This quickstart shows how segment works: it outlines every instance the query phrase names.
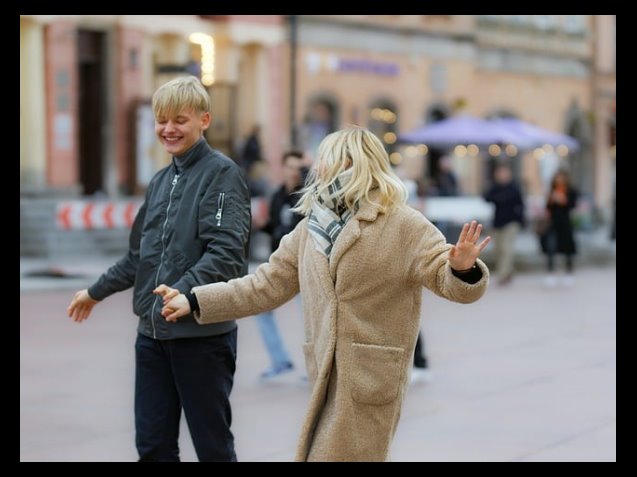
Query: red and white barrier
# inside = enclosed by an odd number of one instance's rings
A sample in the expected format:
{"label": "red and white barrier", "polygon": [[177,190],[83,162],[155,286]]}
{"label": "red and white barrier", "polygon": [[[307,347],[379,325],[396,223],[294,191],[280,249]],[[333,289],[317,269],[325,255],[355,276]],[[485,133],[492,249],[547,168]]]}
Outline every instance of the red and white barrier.
{"label": "red and white barrier", "polygon": [[[111,202],[107,201],[89,202],[77,200],[78,201],[65,201],[57,204],[56,217],[56,224],[59,229],[68,230],[91,230],[98,229],[131,228],[135,217],[142,204],[142,201],[125,201]],[[251,199],[252,219],[267,221],[269,204],[266,199],[259,197]]]}
{"label": "red and white barrier", "polygon": [[65,230],[88,230],[99,229],[130,228],[138,211],[142,204],[142,201],[98,202],[74,201],[65,201],[57,204],[56,223],[58,228]]}

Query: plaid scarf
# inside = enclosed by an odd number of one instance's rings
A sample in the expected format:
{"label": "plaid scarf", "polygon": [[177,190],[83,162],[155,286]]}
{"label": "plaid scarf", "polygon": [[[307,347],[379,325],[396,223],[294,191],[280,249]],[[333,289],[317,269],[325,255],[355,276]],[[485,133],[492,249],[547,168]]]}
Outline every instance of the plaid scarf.
{"label": "plaid scarf", "polygon": [[308,223],[308,229],[314,240],[316,248],[329,259],[333,246],[344,226],[353,214],[353,211],[349,210],[342,201],[341,193],[342,189],[352,177],[352,169],[348,169],[338,175],[334,182],[320,195],[315,195]]}

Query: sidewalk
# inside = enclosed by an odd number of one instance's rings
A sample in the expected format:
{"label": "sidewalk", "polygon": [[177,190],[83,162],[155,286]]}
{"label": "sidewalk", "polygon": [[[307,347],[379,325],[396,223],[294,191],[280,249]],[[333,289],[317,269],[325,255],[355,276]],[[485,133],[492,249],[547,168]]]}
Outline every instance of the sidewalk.
{"label": "sidewalk", "polygon": [[[407,394],[392,451],[392,461],[616,461],[616,268],[586,266],[577,271],[575,286],[544,289],[541,273],[522,273],[507,287],[492,286],[481,300],[468,306],[448,302],[425,290],[423,294],[422,325],[426,353],[434,376],[432,381],[412,385]],[[33,292],[20,295],[20,461],[135,461],[133,404],[135,319],[130,308],[131,290],[115,294],[94,310],[94,316],[80,325],[70,322],[64,312],[70,298],[67,292]],[[277,310],[277,321],[297,369],[281,383],[263,383],[258,377],[269,361],[255,319],[240,320],[237,368],[232,396],[233,426],[240,461],[292,461],[310,391],[307,383],[299,379],[303,365],[304,326],[293,301]],[[180,447],[183,461],[196,461],[186,422],[182,419]]]}
{"label": "sidewalk", "polygon": [[[91,256],[78,256],[51,258],[20,257],[20,292],[26,292],[44,290],[69,290],[85,288],[93,283],[97,277],[116,262],[122,256],[111,256],[95,255]],[[576,257],[576,267],[591,265],[614,265],[616,260],[616,243],[608,238],[609,230],[605,227],[589,232],[579,232],[576,238],[579,252]],[[518,237],[516,243],[516,267],[521,271],[540,271],[545,269],[546,263],[546,257],[540,252],[538,240],[534,233],[525,229]],[[493,264],[494,247],[490,246],[483,253],[482,258],[489,266]],[[250,269],[257,266],[255,261]]]}

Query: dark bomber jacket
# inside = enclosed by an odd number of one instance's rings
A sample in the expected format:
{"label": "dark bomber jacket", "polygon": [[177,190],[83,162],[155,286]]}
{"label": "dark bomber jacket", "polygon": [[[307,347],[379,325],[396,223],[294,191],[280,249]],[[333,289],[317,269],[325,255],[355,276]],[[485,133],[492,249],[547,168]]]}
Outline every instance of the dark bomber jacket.
{"label": "dark bomber jacket", "polygon": [[212,148],[202,139],[179,158],[180,169],[174,158],[171,165],[159,171],[150,182],[144,202],[135,219],[130,236],[128,253],[98,279],[88,290],[90,296],[99,301],[114,293],[134,286],[133,310],[139,317],[138,332],[149,337],[162,340],[167,339],[217,335],[230,331],[236,327],[235,321],[200,326],[191,315],[174,322],[166,322],[160,313],[162,306],[161,298],[151,293],[157,285],[164,283],[185,293],[195,286],[238,278],[247,273],[251,218],[249,190],[240,167],[227,157]]}

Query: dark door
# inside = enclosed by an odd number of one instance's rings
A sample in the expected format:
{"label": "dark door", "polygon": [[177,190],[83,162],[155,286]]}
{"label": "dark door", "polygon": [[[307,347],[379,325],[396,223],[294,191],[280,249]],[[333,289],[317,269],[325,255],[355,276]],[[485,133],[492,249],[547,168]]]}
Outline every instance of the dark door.
{"label": "dark door", "polygon": [[103,145],[102,136],[103,104],[105,94],[103,80],[104,72],[103,33],[85,30],[78,30],[79,103],[79,159],[80,179],[85,196],[100,191],[104,191],[103,174]]}

